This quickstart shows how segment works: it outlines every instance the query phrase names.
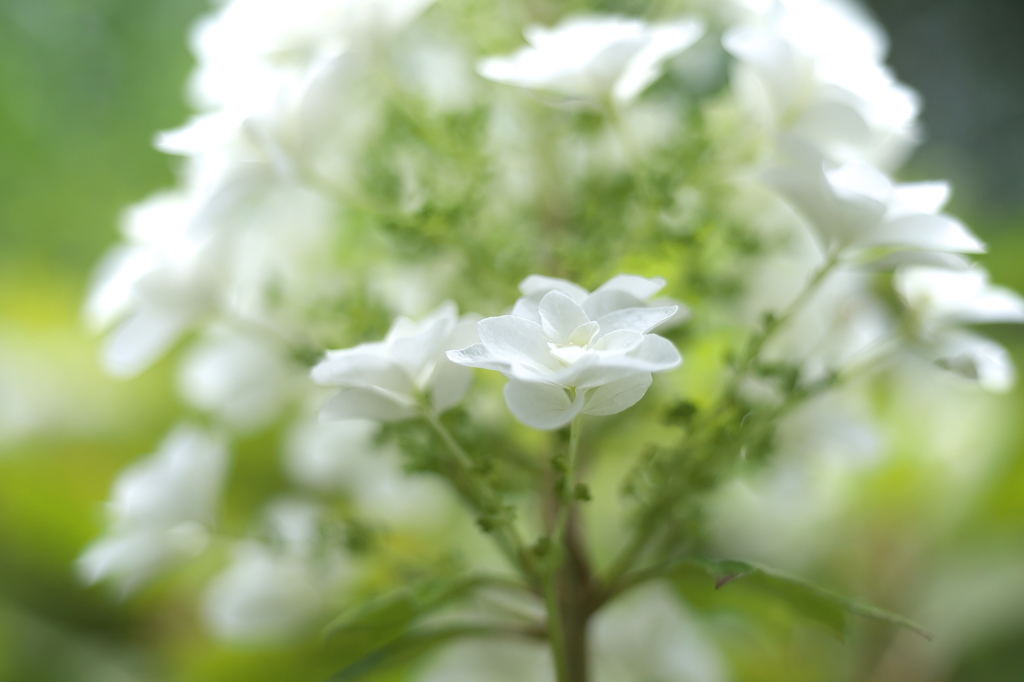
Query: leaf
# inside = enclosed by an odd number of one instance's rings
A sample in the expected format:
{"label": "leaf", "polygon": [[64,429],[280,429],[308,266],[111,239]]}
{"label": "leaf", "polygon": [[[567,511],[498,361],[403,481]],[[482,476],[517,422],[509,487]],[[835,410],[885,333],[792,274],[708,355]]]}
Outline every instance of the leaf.
{"label": "leaf", "polygon": [[448,640],[464,635],[475,634],[475,629],[455,626],[436,630],[404,634],[381,647],[373,650],[346,665],[328,680],[328,682],[355,682],[374,672],[378,672],[387,667],[392,667],[404,664],[425,653],[434,647]]}
{"label": "leaf", "polygon": [[[820,624],[842,638],[850,614],[889,623],[909,630],[930,641],[933,635],[910,619],[815,585],[803,579],[757,563],[727,560],[721,561],[702,558],[690,558],[674,564],[667,572],[688,602],[698,609],[711,610],[735,603],[734,599],[721,599],[717,591],[728,590],[730,597],[747,597],[755,599],[767,595],[781,600],[800,616]],[[713,585],[707,584],[707,577],[713,578]]]}
{"label": "leaf", "polygon": [[478,579],[464,577],[455,580],[434,578],[403,587],[343,613],[324,628],[323,637],[329,642],[331,649],[339,652],[344,670],[363,661],[376,661],[376,657],[391,656],[389,647],[394,643],[397,651],[408,647],[414,640],[407,641],[409,630],[420,618],[453,601],[481,583]]}

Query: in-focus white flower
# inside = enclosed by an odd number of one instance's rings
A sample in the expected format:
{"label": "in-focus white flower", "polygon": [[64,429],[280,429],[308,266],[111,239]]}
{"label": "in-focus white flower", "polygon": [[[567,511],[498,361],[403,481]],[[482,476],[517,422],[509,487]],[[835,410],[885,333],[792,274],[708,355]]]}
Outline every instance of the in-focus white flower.
{"label": "in-focus white flower", "polygon": [[272,542],[268,543],[250,540],[237,543],[231,563],[210,585],[205,595],[204,612],[206,621],[216,635],[227,641],[256,644],[289,641],[307,635],[325,613],[330,603],[330,593],[346,575],[346,562],[339,552],[322,546],[322,509],[316,505],[298,499],[282,499],[269,504],[266,515],[267,526]]}
{"label": "in-focus white flower", "polygon": [[[812,226],[827,251],[842,249],[888,249],[900,252],[884,254],[892,262],[943,264],[950,253],[982,253],[985,245],[959,221],[940,212],[948,200],[950,191],[948,184],[943,182],[896,184],[882,172],[866,164],[854,162],[830,169],[813,150],[795,144],[791,147],[792,163],[775,167],[764,174],[764,180],[777,189]],[[953,258],[953,265],[962,262]]]}
{"label": "in-focus white flower", "polygon": [[296,395],[298,388],[304,384],[304,369],[287,355],[287,350],[271,340],[252,334],[245,334],[227,327],[218,326],[210,330],[198,344],[190,349],[180,366],[179,389],[184,398],[195,407],[215,414],[228,425],[244,430],[258,428],[273,420]]}
{"label": "in-focus white flower", "polygon": [[206,545],[205,527],[214,520],[227,462],[226,447],[222,439],[191,426],[179,426],[167,436],[157,453],[127,469],[116,482],[109,508],[111,518],[110,535],[95,542],[83,553],[78,562],[79,574],[89,583],[109,578],[119,583],[123,591],[130,592],[170,564],[200,552]]}
{"label": "in-focus white flower", "polygon": [[686,19],[649,25],[641,20],[612,15],[571,17],[552,28],[533,26],[524,31],[530,45],[507,57],[496,57],[483,60],[477,67],[481,75],[493,81],[575,97],[602,99],[610,97],[619,102],[626,103],[634,99],[661,75],[664,62],[694,44],[704,33],[704,26],[698,20]]}
{"label": "in-focus white flower", "polygon": [[407,419],[419,415],[419,398],[427,397],[437,412],[443,412],[458,403],[468,390],[471,380],[471,372],[448,361],[445,351],[463,346],[476,338],[474,320],[466,316],[460,319],[455,304],[447,301],[419,323],[404,317],[397,318],[383,341],[366,343],[347,349],[328,351],[324,359],[313,368],[311,375],[316,384],[338,387],[338,391],[327,400],[321,412],[321,419],[332,420],[363,418],[390,421]]}
{"label": "in-focus white flower", "polygon": [[449,359],[462,365],[499,371],[510,379],[503,392],[508,406],[515,416],[527,425],[539,429],[554,429],[568,424],[577,414],[608,415],[623,411],[640,400],[652,382],[652,373],[673,369],[681,363],[681,357],[670,341],[648,332],[676,315],[678,306],[648,307],[645,300],[665,286],[663,280],[620,275],[591,293],[571,282],[538,276],[528,277],[519,287],[524,295],[516,304],[511,315],[487,318],[477,324],[481,343],[448,353]]}
{"label": "in-focus white flower", "polygon": [[1013,385],[1016,373],[1006,350],[991,340],[957,329],[958,325],[1003,322],[1024,323],[1024,298],[1008,289],[991,285],[986,271],[978,266],[964,272],[917,266],[901,268],[895,274],[894,287],[908,310],[914,330],[929,347],[937,364],[944,368],[975,381],[988,390],[1005,391]]}

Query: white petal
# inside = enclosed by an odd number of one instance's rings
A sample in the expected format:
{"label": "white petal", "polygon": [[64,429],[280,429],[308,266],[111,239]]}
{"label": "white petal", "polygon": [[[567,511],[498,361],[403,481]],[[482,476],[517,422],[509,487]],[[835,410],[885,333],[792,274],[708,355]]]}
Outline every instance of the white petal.
{"label": "white petal", "polygon": [[1008,352],[1001,345],[988,339],[967,333],[950,333],[941,339],[936,349],[937,355],[936,362],[943,368],[977,383],[984,389],[999,393],[1008,391],[1015,384],[1015,369]]}
{"label": "white petal", "polygon": [[541,325],[522,318],[511,316],[485,318],[478,323],[478,331],[481,341],[495,360],[532,367],[547,367],[553,369],[558,367],[557,362],[551,356]]}
{"label": "white petal", "polygon": [[374,419],[382,421],[398,421],[414,417],[418,414],[412,396],[392,393],[373,387],[343,387],[326,401],[320,413],[320,420],[327,421],[350,419]]}
{"label": "white petal", "polygon": [[893,214],[900,215],[915,213],[932,214],[937,214],[944,208],[948,201],[951,193],[949,182],[935,181],[933,182],[905,183],[896,186],[893,191],[893,200],[890,210]]}
{"label": "white petal", "polygon": [[659,335],[647,334],[638,348],[630,353],[632,357],[643,362],[649,372],[657,372],[670,370],[682,364],[682,357],[674,344]]}
{"label": "white petal", "polygon": [[565,344],[576,329],[590,321],[583,309],[567,295],[559,291],[553,291],[546,294],[541,301],[538,309],[544,334],[548,342],[559,344]]}
{"label": "white petal", "polygon": [[637,349],[643,342],[645,337],[642,333],[635,331],[623,329],[618,329],[603,336],[592,346],[595,351],[629,352]]}
{"label": "white petal", "polygon": [[472,382],[472,371],[467,367],[462,366],[446,359],[440,359],[431,380],[431,399],[435,409],[439,413],[446,411],[460,402],[468,390]]}
{"label": "white petal", "polygon": [[615,414],[629,408],[640,400],[645,394],[653,380],[651,373],[643,373],[624,378],[601,386],[588,392],[586,402],[583,410],[585,414],[602,416]]}
{"label": "white petal", "polygon": [[985,292],[976,298],[972,303],[971,307],[961,312],[959,318],[962,322],[975,323],[1024,322],[1024,299],[1014,291],[1001,287],[988,287]]}
{"label": "white petal", "polygon": [[793,133],[807,138],[826,149],[839,143],[854,146],[864,146],[871,141],[871,129],[862,116],[855,108],[846,102],[828,101],[820,101],[808,106],[801,117],[792,128]]}
{"label": "white petal", "polygon": [[618,289],[606,289],[593,292],[582,304],[582,308],[591,320],[596,320],[614,311],[629,308],[642,308],[647,306],[644,301],[628,291]]}
{"label": "white petal", "polygon": [[133,377],[147,368],[169,349],[192,322],[192,315],[179,311],[166,311],[151,309],[144,309],[137,312],[122,323],[107,340],[103,350],[103,362],[106,369],[115,376],[126,378]]}
{"label": "white petal", "polygon": [[405,328],[396,323],[386,337],[390,352],[394,360],[406,370],[410,376],[416,376],[428,362],[432,361],[443,348],[444,343],[450,336],[458,321],[457,308],[453,302],[447,301],[419,323],[415,323]]}
{"label": "white petal", "polygon": [[520,283],[519,290],[525,296],[539,295],[537,301],[550,291],[560,291],[568,295],[578,304],[584,300],[588,294],[587,290],[571,281],[539,275],[530,275]]}
{"label": "white petal", "polygon": [[591,389],[617,381],[636,374],[648,371],[647,364],[624,355],[615,354],[610,357],[601,357],[596,353],[591,353],[559,373],[549,376],[562,385],[569,386],[574,386],[581,390]]}
{"label": "white petal", "polygon": [[877,233],[863,243],[867,245],[875,244],[882,245],[896,245],[916,248],[967,253],[985,253],[985,245],[960,222],[948,216],[942,215],[917,214],[886,222]]}
{"label": "white petal", "polygon": [[328,351],[324,359],[310,370],[312,379],[317,384],[329,386],[374,386],[390,391],[410,394],[413,389],[412,380],[408,373],[391,358],[386,347],[380,342],[362,344],[353,348]]}
{"label": "white petal", "polygon": [[893,184],[889,177],[880,171],[865,163],[853,162],[844,165],[834,170],[826,171],[826,177],[830,185],[839,197],[844,198],[851,197],[866,198],[887,206],[891,199],[893,192]]}
{"label": "white petal", "polygon": [[596,338],[600,340],[604,335],[617,330],[627,330],[642,333],[648,332],[674,316],[679,309],[678,305],[666,307],[628,308],[614,311],[603,316],[597,320],[600,326],[600,330]]}
{"label": "white petal", "polygon": [[622,291],[630,294],[641,300],[646,300],[660,291],[667,284],[663,278],[657,277],[649,278],[636,275],[618,274],[597,288],[594,293],[610,290]]}
{"label": "white petal", "polygon": [[571,400],[566,389],[550,385],[511,380],[504,388],[505,402],[515,417],[528,426],[542,430],[550,430],[560,428],[571,422],[584,406],[584,391],[578,391],[575,400]]}
{"label": "white petal", "polygon": [[629,102],[642,92],[661,75],[665,61],[687,49],[701,38],[705,29],[701,22],[693,20],[683,20],[654,26],[652,38],[643,49],[632,58],[627,69],[616,82],[613,89],[613,97],[622,102]]}
{"label": "white petal", "polygon": [[512,365],[506,361],[496,359],[487,347],[479,343],[463,349],[447,351],[446,355],[451,362],[464,366],[498,371],[503,373],[509,371]]}

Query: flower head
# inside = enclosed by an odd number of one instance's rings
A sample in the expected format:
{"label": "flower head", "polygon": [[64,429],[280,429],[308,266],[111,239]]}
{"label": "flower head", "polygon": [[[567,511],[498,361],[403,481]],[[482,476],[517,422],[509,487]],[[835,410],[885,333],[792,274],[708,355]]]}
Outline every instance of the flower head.
{"label": "flower head", "polygon": [[169,434],[157,453],[126,470],[115,484],[110,508],[112,533],[92,544],[79,559],[79,571],[86,581],[95,582],[105,578],[115,578],[126,592],[136,588],[168,565],[202,550],[206,542],[204,526],[212,521],[218,501],[227,461],[225,445],[220,439],[191,426],[180,426]]}
{"label": "flower head", "polygon": [[992,391],[1005,391],[1012,386],[1015,376],[1013,365],[1006,350],[991,340],[956,328],[962,324],[1009,322],[1024,323],[1024,299],[1007,289],[990,285],[987,272],[977,267],[962,272],[920,266],[900,268],[894,278],[894,287],[909,312],[916,333],[929,350],[933,360],[943,368],[965,377]]}
{"label": "flower head", "polygon": [[524,32],[530,45],[509,56],[486,59],[479,64],[478,71],[486,78],[499,82],[576,97],[602,99],[610,96],[620,102],[630,102],[660,76],[663,63],[695,43],[705,32],[699,21],[686,19],[673,22],[649,25],[639,20],[616,16],[586,16],[569,18],[552,29],[534,25]]}
{"label": "flower head", "polygon": [[529,426],[541,429],[559,428],[570,422],[577,414],[611,415],[632,406],[645,394],[652,381],[652,373],[671,369],[681,364],[682,358],[670,341],[648,332],[676,315],[679,306],[649,307],[644,300],[665,286],[662,280],[619,275],[592,293],[570,282],[532,275],[519,286],[524,296],[517,302],[511,315],[487,318],[477,324],[481,343],[447,354],[452,361],[462,365],[499,371],[511,380],[505,389],[505,400],[514,415]]}
{"label": "flower head", "polygon": [[940,213],[948,200],[950,192],[947,183],[935,182],[896,184],[884,173],[864,163],[853,162],[834,168],[829,167],[815,150],[793,140],[787,150],[791,155],[789,162],[765,173],[765,180],[780,192],[810,224],[828,249],[888,249],[900,252],[893,264],[930,262],[937,264],[945,260],[932,254],[969,253],[984,253],[985,246],[968,228],[951,216]]}
{"label": "flower head", "polygon": [[470,372],[449,362],[444,354],[446,350],[457,348],[474,339],[473,319],[459,318],[456,306],[450,302],[444,304],[419,323],[403,317],[397,319],[383,341],[361,344],[353,348],[328,351],[325,358],[311,370],[314,382],[327,386],[336,386],[340,389],[328,400],[321,412],[321,418],[328,420],[363,418],[391,421],[406,419],[417,416],[420,397],[427,397],[438,412],[451,408],[464,396],[471,380]]}

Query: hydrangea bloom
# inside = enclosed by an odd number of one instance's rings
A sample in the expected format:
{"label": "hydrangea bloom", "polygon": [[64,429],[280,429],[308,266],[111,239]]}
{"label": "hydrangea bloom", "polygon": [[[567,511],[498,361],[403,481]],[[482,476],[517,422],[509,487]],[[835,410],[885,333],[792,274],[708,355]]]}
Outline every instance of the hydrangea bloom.
{"label": "hydrangea bloom", "polygon": [[131,208],[124,216],[123,231],[130,242],[111,253],[100,268],[86,311],[89,321],[99,331],[118,324],[105,345],[103,358],[106,368],[113,374],[127,377],[139,373],[166,351],[188,327],[212,311],[217,304],[220,277],[215,266],[216,258],[209,240],[200,238],[187,229],[194,210],[191,200],[181,194],[160,194]]}
{"label": "hydrangea bloom", "polygon": [[268,513],[270,529],[275,539],[273,546],[256,541],[243,541],[236,546],[232,563],[212,582],[206,594],[205,615],[210,628],[226,640],[254,643],[286,641],[307,633],[323,613],[328,601],[328,593],[344,573],[344,559],[337,551],[318,553],[318,531],[321,510],[313,505],[295,500],[280,500],[270,506]]}
{"label": "hydrangea bloom", "polygon": [[443,352],[461,346],[475,337],[473,319],[459,318],[456,306],[450,302],[444,304],[419,323],[403,317],[397,319],[383,341],[361,344],[353,348],[328,351],[325,358],[312,369],[312,378],[317,384],[340,387],[323,407],[320,418],[330,420],[363,418],[391,421],[407,419],[417,415],[420,396],[428,396],[434,408],[440,413],[456,405],[468,389],[471,378],[470,372],[449,362]]}
{"label": "hydrangea bloom", "polygon": [[107,578],[117,579],[124,591],[132,591],[169,564],[195,554],[205,546],[204,525],[212,521],[218,502],[227,461],[226,449],[221,439],[191,426],[180,426],[169,434],[156,454],[126,470],[115,484],[110,508],[111,534],[90,546],[79,560],[79,570],[85,581],[94,582]]}
{"label": "hydrangea bloom", "polygon": [[499,82],[576,97],[599,99],[611,97],[620,102],[630,102],[660,76],[663,63],[695,43],[704,33],[703,24],[691,19],[649,25],[639,20],[615,16],[587,16],[567,19],[554,28],[535,26],[526,29],[525,35],[530,45],[510,56],[485,59],[477,68],[485,78]]}
{"label": "hydrangea bloom", "polygon": [[906,267],[896,271],[894,287],[910,313],[914,328],[920,339],[928,344],[938,365],[976,381],[985,389],[1003,392],[1012,386],[1015,374],[1012,363],[1005,349],[993,341],[955,328],[963,324],[1006,322],[1024,323],[1024,299],[1007,289],[990,285],[987,273],[978,266],[964,272],[925,267]]}
{"label": "hydrangea bloom", "polygon": [[864,163],[853,162],[831,169],[812,151],[793,145],[793,163],[776,167],[766,173],[765,177],[810,223],[827,249],[865,249],[882,247],[901,251],[898,260],[906,263],[926,261],[937,264],[945,261],[930,255],[934,253],[982,253],[985,245],[957,220],[940,212],[949,198],[949,186],[941,182],[896,184],[883,173]]}
{"label": "hydrangea bloom", "polygon": [[298,392],[299,382],[304,379],[304,369],[288,356],[287,350],[274,340],[242,333],[225,326],[217,326],[209,330],[199,344],[190,348],[180,368],[179,389],[183,397],[192,405],[216,415],[225,423],[241,431],[260,427],[277,417]]}
{"label": "hydrangea bloom", "polygon": [[482,319],[477,326],[481,343],[447,353],[451,360],[461,365],[499,371],[511,380],[504,389],[506,403],[515,416],[530,427],[550,430],[566,425],[578,414],[611,415],[626,409],[642,399],[652,381],[652,373],[676,368],[683,359],[670,341],[648,332],[676,315],[678,306],[649,307],[644,301],[664,286],[664,280],[619,275],[592,293],[570,282],[532,275],[520,285],[523,295],[509,315]]}
{"label": "hydrangea bloom", "polygon": [[918,94],[896,80],[882,63],[888,46],[878,27],[852,4],[841,2],[802,3],[779,2],[726,32],[722,41],[726,50],[739,61],[732,80],[737,99],[771,132],[785,132],[811,143],[828,156],[839,161],[862,160],[887,168],[899,161],[918,139],[916,119],[920,108]]}

